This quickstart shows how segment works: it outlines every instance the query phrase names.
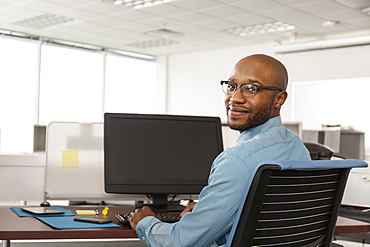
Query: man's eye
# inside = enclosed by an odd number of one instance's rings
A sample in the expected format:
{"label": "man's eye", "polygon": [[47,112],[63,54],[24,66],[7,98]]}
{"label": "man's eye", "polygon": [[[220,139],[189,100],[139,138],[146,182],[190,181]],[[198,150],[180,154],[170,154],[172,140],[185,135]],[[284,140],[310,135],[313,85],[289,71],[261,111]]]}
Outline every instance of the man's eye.
{"label": "man's eye", "polygon": [[256,91],[256,88],[251,86],[252,87],[248,87],[248,90],[251,91]]}
{"label": "man's eye", "polygon": [[253,92],[257,91],[257,88],[255,86],[251,85],[243,85],[243,91],[246,92],[255,93]]}
{"label": "man's eye", "polygon": [[235,89],[236,87],[236,85],[234,84],[228,84],[228,88],[231,89]]}

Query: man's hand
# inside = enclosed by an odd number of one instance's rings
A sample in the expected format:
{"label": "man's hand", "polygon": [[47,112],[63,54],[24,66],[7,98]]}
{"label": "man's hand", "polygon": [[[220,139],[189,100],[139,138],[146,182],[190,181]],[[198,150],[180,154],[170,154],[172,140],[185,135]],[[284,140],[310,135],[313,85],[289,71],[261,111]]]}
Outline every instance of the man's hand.
{"label": "man's hand", "polygon": [[129,221],[131,226],[133,230],[136,230],[136,227],[139,221],[146,217],[151,216],[157,217],[156,216],[155,214],[149,207],[145,206],[144,207],[140,209],[136,209],[133,213],[132,211],[130,218],[129,216]]}
{"label": "man's hand", "polygon": [[196,203],[192,202],[190,203],[189,203],[185,209],[181,212],[180,217],[183,217],[184,214],[188,212],[191,212],[193,209]]}

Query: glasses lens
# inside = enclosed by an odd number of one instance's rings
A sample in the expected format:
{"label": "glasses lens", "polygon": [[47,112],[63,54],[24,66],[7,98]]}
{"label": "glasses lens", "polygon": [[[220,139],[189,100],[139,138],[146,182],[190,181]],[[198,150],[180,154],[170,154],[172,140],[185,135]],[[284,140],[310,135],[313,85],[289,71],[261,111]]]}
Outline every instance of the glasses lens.
{"label": "glasses lens", "polygon": [[226,82],[222,84],[222,88],[224,93],[230,95],[232,95],[235,91],[237,87],[237,84],[233,82]]}
{"label": "glasses lens", "polygon": [[255,85],[251,84],[243,84],[241,88],[241,90],[242,94],[246,97],[253,97],[256,93],[258,90],[258,89]]}

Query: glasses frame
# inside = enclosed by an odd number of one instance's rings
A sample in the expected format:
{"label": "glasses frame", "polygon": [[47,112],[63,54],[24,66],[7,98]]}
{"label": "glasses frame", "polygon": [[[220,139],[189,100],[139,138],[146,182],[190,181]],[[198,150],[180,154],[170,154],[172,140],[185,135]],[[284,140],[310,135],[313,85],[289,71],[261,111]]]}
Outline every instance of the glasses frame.
{"label": "glasses frame", "polygon": [[233,95],[237,90],[245,85],[251,85],[257,88],[255,91],[255,94],[251,95],[245,95],[244,92],[242,92],[243,96],[249,98],[254,97],[259,90],[263,89],[273,91],[277,91],[281,92],[285,91],[279,88],[266,86],[264,86],[251,83],[244,83],[240,85],[237,85],[238,84],[234,82],[229,80],[224,80],[220,82],[221,85],[226,84],[232,83],[236,85],[236,87],[234,91],[235,92],[230,93],[223,91],[226,95]]}

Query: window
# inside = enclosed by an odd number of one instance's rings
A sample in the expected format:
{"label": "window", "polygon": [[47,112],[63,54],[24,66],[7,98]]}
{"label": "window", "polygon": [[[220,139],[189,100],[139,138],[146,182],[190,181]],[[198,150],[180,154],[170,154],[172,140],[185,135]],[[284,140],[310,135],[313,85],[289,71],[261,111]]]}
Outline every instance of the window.
{"label": "window", "polygon": [[103,52],[103,48],[72,47],[68,45],[59,45],[43,42],[42,38],[33,37],[28,40],[25,34],[23,38],[8,38],[0,37],[0,63],[2,74],[0,82],[0,153],[33,153],[34,125],[46,125],[53,121],[78,122],[102,122],[104,112],[154,113],[156,105],[156,65],[152,58],[136,58]]}
{"label": "window", "polygon": [[102,55],[98,53],[68,48],[49,45],[43,45],[41,49],[40,103],[39,124],[46,125],[53,121],[88,122],[97,122],[102,121],[102,108],[103,102],[102,98],[103,86],[103,62]]}
{"label": "window", "polygon": [[139,59],[112,55],[108,55],[106,59],[105,101],[105,112],[130,113],[154,113],[155,109],[156,91],[156,67],[154,63]]}
{"label": "window", "polygon": [[1,70],[0,89],[0,149],[2,153],[32,153],[33,147],[33,127],[35,120],[35,111],[37,76],[37,43],[28,41],[29,42],[6,38],[0,38],[0,66]]}

